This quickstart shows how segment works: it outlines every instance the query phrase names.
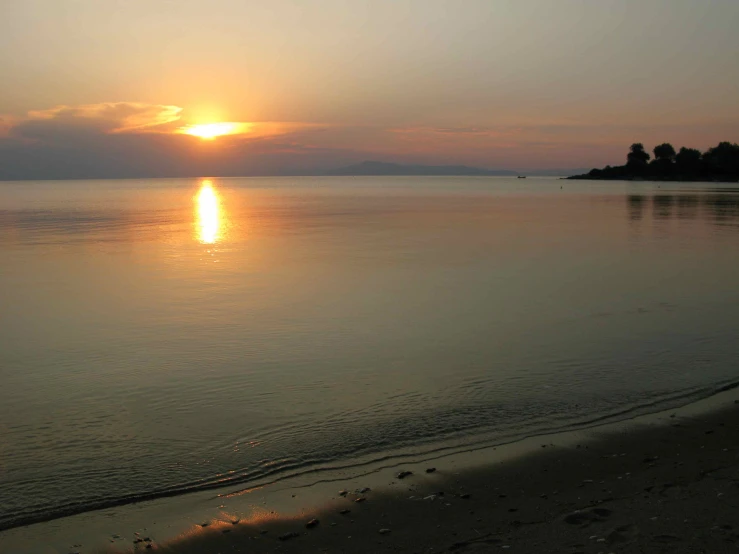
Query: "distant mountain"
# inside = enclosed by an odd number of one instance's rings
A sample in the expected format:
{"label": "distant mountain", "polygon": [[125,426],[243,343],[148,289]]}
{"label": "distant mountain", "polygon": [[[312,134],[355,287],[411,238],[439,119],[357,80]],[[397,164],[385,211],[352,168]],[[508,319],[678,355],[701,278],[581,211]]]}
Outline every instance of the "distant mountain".
{"label": "distant mountain", "polygon": [[525,170],[518,171],[506,170],[491,170],[461,165],[443,165],[439,166],[427,165],[412,165],[375,161],[366,161],[359,163],[326,171],[325,175],[340,176],[465,176],[515,176],[519,175],[540,176],[569,176],[584,172],[582,168],[575,169]]}
{"label": "distant mountain", "polygon": [[530,170],[527,172],[523,172],[520,174],[531,176],[563,177],[567,177],[579,174],[589,170],[588,169],[582,168],[575,168],[573,169],[552,169]]}
{"label": "distant mountain", "polygon": [[422,165],[409,165],[375,161],[365,161],[360,163],[329,170],[325,175],[350,176],[379,176],[383,175],[394,176],[516,176],[517,172],[506,170],[490,170],[460,165],[444,165],[440,166]]}

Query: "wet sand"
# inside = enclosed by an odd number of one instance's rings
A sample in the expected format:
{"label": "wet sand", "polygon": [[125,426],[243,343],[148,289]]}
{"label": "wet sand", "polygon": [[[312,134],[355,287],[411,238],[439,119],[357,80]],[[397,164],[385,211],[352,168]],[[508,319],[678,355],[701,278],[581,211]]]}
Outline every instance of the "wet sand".
{"label": "wet sand", "polygon": [[[166,507],[137,531],[127,531],[122,510],[98,514],[121,533],[104,537],[106,547],[95,546],[84,517],[66,518],[43,527],[33,526],[0,534],[0,552],[80,552],[157,552],[177,554],[347,552],[473,552],[652,553],[739,552],[739,390],[735,389],[701,403],[669,412],[587,430],[533,438],[512,445],[445,457],[421,463],[382,469],[366,475],[277,490],[262,489],[235,496],[225,495],[209,500],[221,503],[221,516],[173,526],[165,522]],[[67,547],[49,548],[41,537],[57,535],[62,528],[80,539]],[[239,501],[251,508],[226,512]],[[399,478],[400,471],[413,472]]]}
{"label": "wet sand", "polygon": [[344,498],[338,491],[319,509],[303,509],[297,516],[285,517],[268,513],[252,522],[221,521],[193,529],[188,535],[167,543],[141,541],[134,544],[134,552],[198,553],[323,552],[497,552],[503,550],[528,553],[557,552],[568,553],[653,552],[658,553],[739,552],[739,400],[734,400],[709,414],[691,414],[688,408],[664,415],[659,423],[602,428],[581,444],[552,437],[529,440],[539,442],[538,451],[519,458],[461,472],[446,461],[405,469],[414,473],[399,480],[396,472],[385,471],[387,486],[367,491],[349,490]]}

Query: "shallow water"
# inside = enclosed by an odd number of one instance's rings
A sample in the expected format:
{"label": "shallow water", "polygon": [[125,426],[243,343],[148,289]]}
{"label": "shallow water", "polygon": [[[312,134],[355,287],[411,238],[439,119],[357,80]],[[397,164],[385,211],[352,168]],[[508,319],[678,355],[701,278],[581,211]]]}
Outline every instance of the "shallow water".
{"label": "shallow water", "polygon": [[681,404],[739,380],[736,357],[739,340],[739,190],[709,184],[568,182],[551,179],[463,178],[336,178],[93,181],[0,184],[0,528],[138,499],[227,485],[237,488],[302,471],[355,464],[394,454],[480,445]]}

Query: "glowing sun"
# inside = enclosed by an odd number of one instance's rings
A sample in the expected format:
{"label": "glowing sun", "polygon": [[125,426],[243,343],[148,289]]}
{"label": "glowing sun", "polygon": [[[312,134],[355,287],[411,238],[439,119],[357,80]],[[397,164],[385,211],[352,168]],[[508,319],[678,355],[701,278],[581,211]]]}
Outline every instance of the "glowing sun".
{"label": "glowing sun", "polygon": [[215,123],[190,125],[182,129],[181,132],[207,140],[212,140],[219,136],[237,134],[245,131],[244,124],[229,122],[221,122]]}

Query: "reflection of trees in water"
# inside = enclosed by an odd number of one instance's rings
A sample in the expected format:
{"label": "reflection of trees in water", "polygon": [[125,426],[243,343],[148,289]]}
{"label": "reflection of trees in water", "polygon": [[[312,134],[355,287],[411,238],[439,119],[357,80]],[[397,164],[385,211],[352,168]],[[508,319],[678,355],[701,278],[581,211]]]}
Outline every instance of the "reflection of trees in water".
{"label": "reflection of trees in water", "polygon": [[671,217],[672,213],[672,208],[675,201],[675,197],[671,195],[655,195],[652,200],[654,217],[658,219],[666,219]]}
{"label": "reflection of trees in water", "polygon": [[642,219],[646,200],[646,196],[640,195],[629,195],[627,200],[628,202],[629,215],[629,219],[633,221]]}
{"label": "reflection of trees in water", "polygon": [[678,219],[693,219],[697,218],[699,214],[700,198],[698,195],[679,195],[677,198],[677,215]]}
{"label": "reflection of trees in water", "polygon": [[719,223],[729,222],[735,220],[739,220],[739,195],[731,194],[714,194],[704,197],[704,205],[708,206],[715,221]]}
{"label": "reflection of trees in water", "polygon": [[[695,219],[702,216],[710,219],[718,224],[739,223],[739,191],[716,191],[703,194],[658,194],[651,196],[653,218],[662,220],[670,218],[674,215],[679,219]],[[628,218],[633,221],[642,219],[646,204],[651,199],[647,195],[628,195],[627,200]]]}

